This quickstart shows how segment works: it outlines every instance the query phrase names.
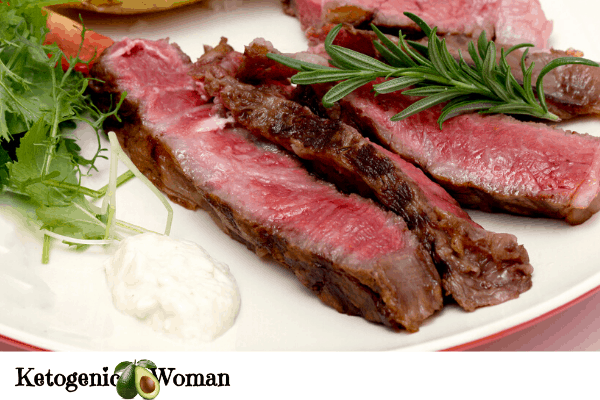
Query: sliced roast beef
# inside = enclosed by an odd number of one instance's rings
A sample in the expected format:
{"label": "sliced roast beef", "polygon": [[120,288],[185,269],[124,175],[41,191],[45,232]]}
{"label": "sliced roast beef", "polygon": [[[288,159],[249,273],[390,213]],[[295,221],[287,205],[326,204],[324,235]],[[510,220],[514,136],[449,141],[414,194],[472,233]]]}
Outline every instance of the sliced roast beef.
{"label": "sliced roast beef", "polygon": [[444,289],[466,310],[500,303],[516,297],[531,287],[531,267],[525,250],[512,235],[487,232],[471,220],[468,216],[443,189],[431,181],[419,170],[399,157],[370,142],[353,128],[337,120],[319,118],[308,109],[265,86],[256,87],[242,83],[232,77],[215,78],[213,74],[197,74],[199,80],[214,87],[218,86],[223,105],[231,111],[234,119],[254,133],[285,147],[302,158],[320,163],[323,169],[334,169],[338,174],[331,175],[340,179],[334,183],[347,186],[349,180],[369,188],[372,195],[389,209],[402,216],[410,228],[429,251],[441,272]]}
{"label": "sliced roast beef", "polygon": [[320,30],[327,23],[346,23],[357,26],[373,23],[377,26],[389,28],[400,28],[406,31],[419,30],[415,23],[405,16],[403,12],[411,12],[418,15],[431,26],[437,26],[440,34],[465,34],[469,36],[477,36],[484,30],[499,43],[514,44],[526,42],[531,43],[540,48],[546,48],[552,29],[552,22],[547,20],[538,0],[448,0],[443,2],[428,0],[283,0],[285,11],[298,17],[304,29],[308,30],[308,34],[313,37],[322,37]]}
{"label": "sliced roast beef", "polygon": [[[197,84],[189,75],[190,60],[175,46],[162,41],[129,40],[125,39],[105,51],[90,73],[97,79],[89,84],[96,104],[104,108],[126,90],[128,94],[120,114],[122,122],[112,119],[106,122],[105,129],[116,131],[125,150],[144,174],[173,200],[188,208],[204,208],[226,233],[260,255],[269,255],[293,271],[299,280],[325,303],[342,312],[355,315],[395,328],[404,327],[411,332],[417,330],[422,321],[442,307],[440,278],[431,260],[401,218],[360,197],[343,195],[332,185],[313,178],[297,159],[272,144],[259,140],[224,116],[222,106],[211,101],[206,88]],[[224,73],[237,61],[210,49],[202,67],[214,74]]]}
{"label": "sliced roast beef", "polygon": [[584,222],[600,208],[600,142],[598,138],[553,128],[544,124],[521,122],[509,116],[470,114],[453,118],[445,122],[442,131],[436,122],[442,106],[435,107],[398,122],[389,121],[392,116],[417,99],[396,94],[373,96],[370,84],[340,100],[343,115],[397,154],[419,166],[444,187],[464,206],[489,211],[505,211],[518,214],[565,219],[568,223],[577,224]]}
{"label": "sliced roast beef", "polygon": [[[418,166],[453,195],[462,206],[484,210],[563,219],[572,224],[579,224],[590,218],[600,207],[600,150],[600,139],[589,135],[560,130],[544,124],[523,122],[504,115],[487,116],[476,114],[459,116],[446,121],[441,131],[437,123],[442,106],[434,107],[399,122],[391,122],[389,118],[418,99],[396,93],[374,96],[370,83],[342,99],[334,109],[326,112],[340,118],[402,157]],[[312,89],[306,89],[302,99],[308,104],[316,105],[329,87],[323,85],[313,85]],[[255,58],[263,57],[260,51],[252,51],[251,56]],[[298,54],[297,58],[304,58],[305,54]]]}

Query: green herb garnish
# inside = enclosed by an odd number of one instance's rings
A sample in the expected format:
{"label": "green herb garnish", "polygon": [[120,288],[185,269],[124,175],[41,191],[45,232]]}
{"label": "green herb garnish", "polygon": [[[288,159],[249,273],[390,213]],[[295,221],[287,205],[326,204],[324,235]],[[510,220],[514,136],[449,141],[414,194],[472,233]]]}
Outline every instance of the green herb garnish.
{"label": "green herb garnish", "polygon": [[[85,93],[90,79],[74,69],[77,63],[90,64],[79,58],[86,30],[81,31],[81,44],[77,56],[68,59],[56,44],[45,45],[44,40],[48,31],[41,7],[62,1],[11,0],[9,4],[0,1],[0,193],[7,192],[16,194],[35,206],[36,212],[31,217],[44,233],[42,261],[48,263],[51,237],[79,247],[95,244],[108,244],[121,238],[117,228],[136,233],[149,231],[115,218],[115,192],[117,187],[135,175],[142,176],[122,151],[114,135],[109,135],[112,155],[109,184],[98,191],[81,185],[82,178],[97,170],[96,161],[107,158],[101,141],[102,125],[107,118],[116,116],[124,95],[115,109],[107,113],[100,112]],[[72,132],[77,123],[87,124],[96,133],[97,149],[91,158],[85,158]],[[117,159],[121,159],[131,170],[117,177]],[[169,212],[165,234],[169,232],[173,211],[161,194],[160,197]],[[67,59],[69,67],[63,70],[62,59]],[[102,206],[96,206],[93,202],[102,199]]]}
{"label": "green herb garnish", "polygon": [[392,117],[392,121],[398,121],[439,104],[447,102],[438,119],[440,130],[443,122],[453,117],[467,112],[521,114],[554,121],[561,119],[548,110],[543,91],[543,79],[546,74],[557,67],[568,64],[580,64],[598,67],[598,63],[580,57],[561,57],[550,62],[541,70],[536,82],[537,99],[532,87],[533,63],[526,68],[525,62],[528,52],[527,48],[520,59],[523,76],[523,85],[519,84],[513,75],[506,60],[507,54],[524,47],[533,47],[533,44],[518,44],[505,51],[501,49],[498,61],[495,43],[486,39],[486,34],[482,32],[476,44],[469,42],[468,49],[474,65],[468,65],[460,52],[458,62],[449,52],[445,42],[436,35],[437,28],[431,28],[419,17],[408,12],[404,14],[416,23],[429,39],[427,47],[405,39],[401,30],[397,45],[373,25],[373,29],[380,41],[375,41],[374,45],[387,62],[383,62],[358,52],[332,44],[341,28],[341,24],[332,29],[325,40],[325,49],[330,58],[330,67],[300,61],[282,55],[268,54],[269,58],[301,72],[293,76],[291,82],[303,85],[341,81],[327,92],[322,100],[323,106],[328,107],[360,87],[379,78],[394,78],[373,86],[374,91],[379,94],[389,93],[405,89],[401,94],[424,97]]}

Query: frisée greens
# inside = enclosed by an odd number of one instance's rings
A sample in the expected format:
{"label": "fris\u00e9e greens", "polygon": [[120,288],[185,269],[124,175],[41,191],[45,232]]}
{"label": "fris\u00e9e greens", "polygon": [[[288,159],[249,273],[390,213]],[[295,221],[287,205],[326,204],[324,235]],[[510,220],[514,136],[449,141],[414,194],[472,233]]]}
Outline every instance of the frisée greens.
{"label": "fris\u00e9e greens", "polygon": [[[0,193],[9,192],[20,196],[27,202],[35,206],[34,220],[44,233],[43,262],[48,263],[51,237],[79,247],[94,244],[107,244],[122,238],[117,228],[139,233],[147,230],[115,218],[115,189],[134,175],[142,176],[122,151],[114,134],[110,135],[111,151],[110,181],[101,190],[93,190],[82,185],[82,179],[97,170],[97,160],[107,159],[108,150],[102,146],[101,136],[104,119],[115,116],[125,97],[123,95],[116,108],[105,114],[97,109],[85,93],[89,78],[74,69],[77,64],[89,64],[79,58],[86,30],[81,31],[82,42],[78,55],[69,59],[56,44],[43,44],[47,33],[46,20],[42,7],[63,1],[10,0],[10,4],[0,1]],[[97,142],[95,153],[89,159],[83,156],[72,132],[78,123],[88,125],[96,132]],[[169,234],[172,210],[162,195],[144,178],[166,207],[169,214],[165,234]],[[130,170],[117,178],[117,159],[124,161]],[[68,60],[68,68],[62,69],[62,59]],[[93,203],[102,198],[101,207]]]}

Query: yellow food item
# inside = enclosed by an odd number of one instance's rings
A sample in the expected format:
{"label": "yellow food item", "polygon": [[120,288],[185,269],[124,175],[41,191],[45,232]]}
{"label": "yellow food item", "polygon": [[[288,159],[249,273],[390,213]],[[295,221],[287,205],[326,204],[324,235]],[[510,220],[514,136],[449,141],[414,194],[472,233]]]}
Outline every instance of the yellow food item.
{"label": "yellow food item", "polygon": [[52,8],[60,8],[64,7],[84,9],[102,13],[117,14],[131,14],[153,12],[160,11],[204,0],[81,0],[80,3],[75,2]]}

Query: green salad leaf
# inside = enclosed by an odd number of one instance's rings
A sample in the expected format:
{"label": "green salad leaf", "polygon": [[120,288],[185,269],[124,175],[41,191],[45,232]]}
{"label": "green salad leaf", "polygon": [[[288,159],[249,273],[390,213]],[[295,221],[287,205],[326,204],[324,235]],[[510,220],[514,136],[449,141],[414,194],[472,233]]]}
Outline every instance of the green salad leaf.
{"label": "green salad leaf", "polygon": [[[101,135],[103,122],[110,117],[118,118],[117,113],[124,99],[123,95],[116,108],[106,113],[100,112],[85,92],[90,78],[75,70],[75,64],[89,64],[79,58],[86,30],[82,28],[80,49],[76,57],[68,58],[56,44],[43,44],[48,31],[42,6],[66,2],[62,0],[56,1],[12,0],[8,3],[0,1],[0,193],[7,192],[16,193],[36,208],[35,221],[45,234],[42,261],[48,262],[51,237],[61,240],[67,244],[82,247],[92,244],[107,244],[121,238],[116,227],[137,233],[148,231],[143,228],[115,219],[115,189],[135,175],[142,176],[121,150],[115,136],[111,138],[111,166],[109,183],[99,191],[81,185],[82,179],[98,169],[96,162],[107,158],[108,149],[102,147]],[[71,130],[81,124],[87,124],[96,132],[98,145],[92,157],[84,157]],[[122,160],[131,170],[117,177],[117,159]],[[165,232],[169,232],[173,209],[167,206],[169,214]],[[103,198],[102,206],[95,205],[94,201]],[[67,60],[68,67],[63,69],[63,60]]]}
{"label": "green salad leaf", "polygon": [[0,147],[0,192],[9,183],[8,172],[8,168],[7,164],[11,161],[11,159],[8,153],[4,148]]}

